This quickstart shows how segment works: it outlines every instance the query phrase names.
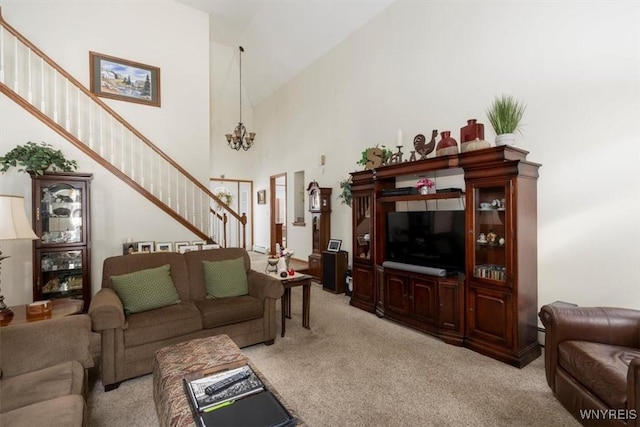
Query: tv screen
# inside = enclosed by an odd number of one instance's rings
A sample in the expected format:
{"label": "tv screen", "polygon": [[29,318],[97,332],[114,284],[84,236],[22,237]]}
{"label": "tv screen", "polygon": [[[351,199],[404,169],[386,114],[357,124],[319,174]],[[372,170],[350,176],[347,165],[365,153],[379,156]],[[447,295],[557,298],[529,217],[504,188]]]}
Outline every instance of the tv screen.
{"label": "tv screen", "polygon": [[420,266],[440,268],[450,271],[464,271],[465,251],[464,231],[465,227],[465,211],[424,211],[422,212],[389,212],[387,216],[386,251],[386,260]]}

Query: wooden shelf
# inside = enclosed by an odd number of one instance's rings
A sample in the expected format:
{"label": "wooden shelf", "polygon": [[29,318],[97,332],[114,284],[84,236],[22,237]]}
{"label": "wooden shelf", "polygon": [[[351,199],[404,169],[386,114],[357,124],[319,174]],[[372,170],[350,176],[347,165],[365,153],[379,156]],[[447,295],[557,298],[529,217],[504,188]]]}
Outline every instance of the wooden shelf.
{"label": "wooden shelf", "polygon": [[441,192],[443,193],[429,194],[425,195],[417,194],[410,195],[392,196],[383,196],[377,199],[381,202],[398,202],[417,201],[426,200],[449,199],[456,199],[465,196],[465,192]]}

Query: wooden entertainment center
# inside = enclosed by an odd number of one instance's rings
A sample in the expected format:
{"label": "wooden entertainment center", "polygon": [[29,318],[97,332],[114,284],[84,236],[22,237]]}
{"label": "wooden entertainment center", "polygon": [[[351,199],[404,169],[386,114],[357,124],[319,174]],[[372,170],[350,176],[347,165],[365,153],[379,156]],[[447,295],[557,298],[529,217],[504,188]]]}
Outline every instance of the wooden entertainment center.
{"label": "wooden entertainment center", "polygon": [[[537,336],[537,195],[538,164],[526,160],[528,152],[512,146],[500,146],[476,151],[415,161],[383,165],[375,169],[352,173],[353,246],[353,292],[350,304],[438,337],[451,344],[463,346],[516,367],[523,367],[541,354]],[[464,271],[449,272],[444,276],[424,274],[419,267],[387,262],[387,218],[389,212],[445,210],[438,207],[452,203],[460,205],[457,210],[464,209]],[[419,194],[389,195],[405,181],[414,183],[424,177],[444,182],[457,175],[465,187],[424,195]]]}

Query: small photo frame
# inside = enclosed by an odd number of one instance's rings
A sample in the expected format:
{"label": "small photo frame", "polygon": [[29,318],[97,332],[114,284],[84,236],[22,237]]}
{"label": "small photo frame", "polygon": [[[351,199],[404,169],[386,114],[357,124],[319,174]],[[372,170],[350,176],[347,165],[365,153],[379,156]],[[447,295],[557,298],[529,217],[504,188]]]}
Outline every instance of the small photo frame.
{"label": "small photo frame", "polygon": [[122,254],[125,255],[132,254],[136,252],[137,252],[137,243],[130,242],[128,243],[123,243],[122,247],[123,249]]}
{"label": "small photo frame", "polygon": [[170,242],[157,242],[156,245],[156,252],[173,252],[173,244]]}
{"label": "small photo frame", "polygon": [[257,204],[266,204],[266,190],[259,190],[257,193]]}
{"label": "small photo frame", "polygon": [[192,243],[191,241],[191,246],[196,246],[201,247],[207,244],[206,243],[205,241],[193,241]]}
{"label": "small photo frame", "polygon": [[181,252],[181,248],[186,246],[190,246],[190,242],[186,241],[181,241],[183,242],[175,242],[174,247],[176,252],[184,253],[182,252]]}
{"label": "small photo frame", "polygon": [[327,251],[332,252],[339,252],[340,250],[341,244],[341,240],[335,239],[330,239],[328,243]]}
{"label": "small photo frame", "polygon": [[149,253],[154,252],[154,242],[139,242],[137,248],[137,252],[144,253]]}
{"label": "small photo frame", "polygon": [[201,250],[218,249],[220,248],[220,245],[216,244],[206,244],[201,246]]}
{"label": "small photo frame", "polygon": [[201,245],[189,245],[187,246],[182,246],[179,248],[179,252],[182,254],[193,251],[199,251],[201,247]]}

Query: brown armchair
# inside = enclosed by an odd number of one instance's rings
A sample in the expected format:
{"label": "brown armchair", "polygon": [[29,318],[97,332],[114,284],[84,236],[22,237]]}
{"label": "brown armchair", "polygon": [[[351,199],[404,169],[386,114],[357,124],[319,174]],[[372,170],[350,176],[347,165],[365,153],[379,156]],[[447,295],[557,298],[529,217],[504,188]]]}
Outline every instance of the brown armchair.
{"label": "brown armchair", "polygon": [[545,340],[545,367],[547,383],[563,406],[579,421],[584,425],[613,426],[640,426],[640,341],[640,311],[628,309],[599,307],[573,307],[546,305],[541,308],[539,316],[546,329]]}

